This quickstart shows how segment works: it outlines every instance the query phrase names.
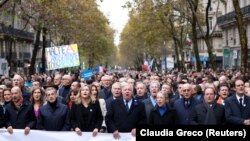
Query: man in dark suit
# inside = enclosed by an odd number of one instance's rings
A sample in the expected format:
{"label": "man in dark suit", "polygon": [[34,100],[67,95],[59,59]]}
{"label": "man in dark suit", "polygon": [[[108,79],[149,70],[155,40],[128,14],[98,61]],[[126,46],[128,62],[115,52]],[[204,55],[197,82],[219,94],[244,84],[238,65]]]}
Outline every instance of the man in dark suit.
{"label": "man in dark suit", "polygon": [[121,86],[120,82],[115,82],[112,86],[111,92],[112,90],[112,96],[105,100],[106,104],[106,106],[107,112],[110,108],[111,102],[115,100],[116,99],[121,97]]}
{"label": "man in dark suit", "polygon": [[145,124],[146,122],[146,116],[144,104],[139,102],[134,99],[133,98],[133,88],[127,83],[125,83],[122,87],[122,98],[118,99],[116,99],[111,103],[110,110],[108,110],[105,120],[108,127],[109,128],[111,133],[113,133],[113,138],[117,139],[121,138],[119,132],[130,132],[134,137],[136,134],[136,125],[141,124]]}
{"label": "man in dark suit", "polygon": [[178,83],[178,88],[173,97],[171,99],[170,97],[170,102],[169,103],[171,107],[173,107],[175,102],[176,101],[181,98],[182,98],[182,88],[183,84],[186,84],[182,81]]}
{"label": "man in dark suit", "polygon": [[193,107],[198,104],[198,100],[193,97],[192,96],[191,92],[192,88],[190,84],[183,84],[181,88],[182,94],[182,98],[178,99],[174,104],[173,108],[176,110],[177,118],[177,124],[182,125],[186,125],[190,124],[190,114]]}
{"label": "man in dark suit", "polygon": [[[112,96],[105,100],[106,106],[107,111],[109,111],[111,106],[111,104],[114,100],[122,97],[121,94],[121,86],[120,82],[115,82],[112,86],[111,90],[112,92]],[[107,126],[107,131],[110,132],[109,126],[108,128]]]}
{"label": "man in dark suit", "polygon": [[59,100],[60,98],[61,102],[65,104],[69,93],[72,81],[72,77],[69,75],[64,75],[62,78],[62,85],[58,90]]}
{"label": "man in dark suit", "polygon": [[225,109],[226,121],[230,124],[246,125],[250,125],[250,97],[246,96],[245,93],[245,88],[244,81],[241,79],[236,79],[234,83],[234,89],[236,93],[230,97],[228,97],[225,101]]}
{"label": "man in dark suit", "polygon": [[146,115],[147,119],[147,123],[149,123],[149,116],[152,109],[155,108],[156,104],[156,98],[157,94],[160,90],[160,83],[158,81],[154,81],[150,83],[150,95],[147,99],[143,100],[143,102],[145,106]]}
{"label": "man in dark suit", "polygon": [[195,125],[220,125],[225,123],[225,113],[224,106],[220,104],[216,103],[215,96],[216,93],[214,89],[215,88],[210,87],[206,88],[205,91],[203,103],[201,103],[195,106],[191,112],[191,120],[190,124]]}

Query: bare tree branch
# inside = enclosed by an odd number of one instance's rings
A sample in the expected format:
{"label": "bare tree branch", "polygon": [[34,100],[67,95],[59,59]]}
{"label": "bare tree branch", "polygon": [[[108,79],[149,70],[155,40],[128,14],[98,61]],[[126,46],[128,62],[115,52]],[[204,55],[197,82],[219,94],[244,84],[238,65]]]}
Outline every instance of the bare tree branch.
{"label": "bare tree branch", "polygon": [[1,8],[10,0],[5,0],[0,3],[0,8]]}

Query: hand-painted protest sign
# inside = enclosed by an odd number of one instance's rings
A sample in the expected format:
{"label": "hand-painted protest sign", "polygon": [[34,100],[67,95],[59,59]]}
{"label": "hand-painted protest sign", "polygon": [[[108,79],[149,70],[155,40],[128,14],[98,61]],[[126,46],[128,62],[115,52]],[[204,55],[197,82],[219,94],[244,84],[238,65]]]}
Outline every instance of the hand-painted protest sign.
{"label": "hand-painted protest sign", "polygon": [[92,70],[83,70],[82,73],[82,77],[86,80],[88,80],[93,74],[94,76],[94,71]]}
{"label": "hand-painted protest sign", "polygon": [[77,44],[72,44],[70,45],[66,45],[62,46],[52,47],[46,48],[46,52],[47,66],[47,70],[51,70],[63,68],[78,66],[80,65],[79,58],[78,49]]}

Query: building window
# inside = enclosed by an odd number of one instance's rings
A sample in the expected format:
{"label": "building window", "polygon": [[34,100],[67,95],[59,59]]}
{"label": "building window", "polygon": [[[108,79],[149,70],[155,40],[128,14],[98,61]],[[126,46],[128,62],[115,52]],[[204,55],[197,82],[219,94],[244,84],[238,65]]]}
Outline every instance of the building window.
{"label": "building window", "polygon": [[228,30],[226,30],[225,35],[226,40],[225,38],[226,41],[226,46],[228,46]]}
{"label": "building window", "polygon": [[232,38],[233,42],[233,45],[236,45],[236,30],[237,29],[233,28],[233,34]]}
{"label": "building window", "polygon": [[211,20],[213,20],[211,16],[209,19],[209,29],[211,33],[213,29],[213,21]]}
{"label": "building window", "polygon": [[244,2],[243,7],[247,6],[247,1],[249,0],[244,0]]}
{"label": "building window", "polygon": [[209,11],[212,11],[213,10],[212,5],[212,3],[209,8]]}

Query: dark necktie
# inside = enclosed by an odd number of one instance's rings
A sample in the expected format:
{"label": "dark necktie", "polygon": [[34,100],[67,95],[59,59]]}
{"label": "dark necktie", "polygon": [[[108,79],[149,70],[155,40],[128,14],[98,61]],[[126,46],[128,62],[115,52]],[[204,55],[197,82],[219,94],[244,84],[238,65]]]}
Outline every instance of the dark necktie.
{"label": "dark necktie", "polygon": [[185,107],[188,107],[190,103],[189,100],[185,100]]}
{"label": "dark necktie", "polygon": [[125,101],[126,110],[129,111],[129,107],[128,102],[130,101]]}
{"label": "dark necktie", "polygon": [[239,98],[240,106],[241,109],[243,109],[243,99],[241,98]]}

